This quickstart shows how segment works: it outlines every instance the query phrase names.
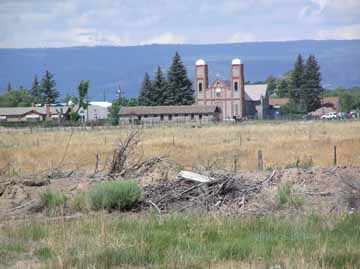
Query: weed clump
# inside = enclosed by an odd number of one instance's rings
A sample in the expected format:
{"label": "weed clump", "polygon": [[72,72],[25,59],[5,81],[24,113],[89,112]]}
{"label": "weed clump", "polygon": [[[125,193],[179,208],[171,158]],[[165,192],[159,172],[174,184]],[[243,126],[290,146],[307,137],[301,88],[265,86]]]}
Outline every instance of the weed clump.
{"label": "weed clump", "polygon": [[97,210],[103,209],[110,210],[116,209],[119,210],[128,210],[134,207],[135,203],[140,199],[142,195],[142,191],[136,181],[130,180],[119,180],[113,181],[103,182],[96,185],[90,190],[89,195],[90,204],[92,209]]}
{"label": "weed clump", "polygon": [[285,184],[281,186],[280,186],[276,195],[277,205],[280,208],[282,208],[286,206],[287,205],[292,206],[296,208],[300,208],[304,203],[304,200],[300,197],[296,197],[292,192],[291,187],[289,184]]}
{"label": "weed clump", "polygon": [[61,192],[57,190],[53,190],[49,189],[41,193],[40,194],[41,205],[45,208],[50,212],[56,211],[58,209],[64,206],[66,202],[67,198],[64,193]]}

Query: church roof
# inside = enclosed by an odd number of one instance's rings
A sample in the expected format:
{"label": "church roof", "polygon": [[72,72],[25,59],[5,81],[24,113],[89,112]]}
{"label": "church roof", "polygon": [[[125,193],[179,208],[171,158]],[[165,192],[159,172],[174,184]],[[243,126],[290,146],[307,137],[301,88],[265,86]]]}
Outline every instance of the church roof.
{"label": "church roof", "polygon": [[265,97],[267,92],[267,84],[258,84],[254,85],[245,85],[245,100],[248,101],[259,101],[261,100],[261,96]]}
{"label": "church roof", "polygon": [[211,84],[210,88],[215,88],[217,83],[219,82],[221,85],[222,86],[226,86],[224,87],[230,88],[230,81],[228,80],[224,80],[216,79],[218,80],[214,80]]}

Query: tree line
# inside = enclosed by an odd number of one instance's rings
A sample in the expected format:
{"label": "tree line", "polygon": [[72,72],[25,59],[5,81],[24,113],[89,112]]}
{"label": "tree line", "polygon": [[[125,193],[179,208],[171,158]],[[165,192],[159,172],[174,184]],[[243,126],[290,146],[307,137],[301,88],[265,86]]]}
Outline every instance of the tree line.
{"label": "tree line", "polygon": [[323,96],[324,90],[321,84],[321,76],[320,67],[314,55],[310,54],[305,62],[303,57],[300,53],[296,59],[293,69],[287,72],[283,75],[277,78],[272,76],[270,76],[263,82],[268,84],[268,92],[272,97],[285,98],[289,98],[290,100],[288,104],[282,107],[282,114],[304,114],[315,110],[321,107],[321,99]]}
{"label": "tree line", "polygon": [[[346,88],[339,87],[334,90],[321,88],[321,76],[320,67],[317,62],[314,55],[309,56],[305,63],[302,56],[299,54],[294,64],[294,68],[279,77],[270,76],[264,81],[254,83],[267,83],[268,87],[269,95],[276,98],[290,98],[291,102],[287,105],[282,107],[283,114],[296,113],[304,113],[313,111],[320,107],[322,97],[339,97],[340,111],[347,112],[360,109],[360,87]],[[247,84],[252,84],[248,80]]]}
{"label": "tree line", "polygon": [[23,107],[30,106],[33,104],[44,104],[46,103],[51,104],[56,102],[60,94],[56,87],[56,82],[55,82],[53,74],[48,71],[46,71],[43,78],[39,81],[38,77],[39,76],[35,75],[32,85],[31,89],[26,89],[21,86],[17,89],[13,89],[9,82],[6,93],[4,95],[0,95],[0,107]]}
{"label": "tree line", "polygon": [[167,72],[166,77],[160,66],[157,67],[153,81],[150,77],[148,73],[145,73],[140,89],[140,93],[137,99],[121,97],[113,101],[109,111],[109,120],[113,125],[117,125],[119,121],[119,112],[121,106],[150,106],[173,105],[189,105],[194,103],[193,89],[191,80],[188,78],[186,69],[178,52],[176,52],[172,60],[172,62]]}
{"label": "tree line", "polygon": [[334,90],[325,90],[324,93],[324,97],[332,97],[336,96],[340,98],[339,99],[340,111],[345,112],[349,112],[353,110],[360,110],[360,87],[355,87],[347,89],[345,88],[339,87]]}
{"label": "tree line", "polygon": [[146,73],[142,82],[138,99],[138,104],[144,106],[174,105],[189,105],[194,103],[192,83],[190,79],[188,78],[186,69],[178,52],[176,52],[172,60],[172,63],[168,69],[166,78],[160,66],[158,66],[154,76],[154,80],[151,79],[148,73]]}

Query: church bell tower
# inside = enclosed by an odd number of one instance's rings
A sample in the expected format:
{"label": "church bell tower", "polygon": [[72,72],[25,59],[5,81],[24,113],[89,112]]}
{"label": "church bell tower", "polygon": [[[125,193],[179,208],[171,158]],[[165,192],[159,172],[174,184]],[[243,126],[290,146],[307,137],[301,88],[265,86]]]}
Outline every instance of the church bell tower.
{"label": "church bell tower", "polygon": [[232,114],[236,117],[244,118],[245,109],[244,90],[244,66],[241,61],[240,59],[235,59],[232,61],[231,68],[231,86],[230,84],[231,89],[231,93],[233,102],[232,107],[233,112]]}
{"label": "church bell tower", "polygon": [[195,103],[198,105],[206,105],[206,89],[208,89],[208,67],[204,60],[200,59],[196,61],[195,68]]}

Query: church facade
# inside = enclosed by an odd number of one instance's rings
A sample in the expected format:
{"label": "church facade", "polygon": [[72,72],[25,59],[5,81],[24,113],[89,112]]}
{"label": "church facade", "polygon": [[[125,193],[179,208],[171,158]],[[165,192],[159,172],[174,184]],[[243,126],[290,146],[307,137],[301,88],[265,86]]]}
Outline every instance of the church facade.
{"label": "church facade", "polygon": [[222,120],[252,118],[264,118],[268,113],[269,107],[268,103],[267,84],[245,85],[244,70],[244,65],[242,64],[240,59],[234,59],[231,64],[230,69],[230,75],[229,80],[222,80],[218,79],[210,83],[209,84],[208,70],[208,66],[204,60],[200,59],[196,61],[195,68],[194,89],[195,87],[195,104],[201,106],[210,106],[214,105],[220,108],[222,114],[221,116]]}

